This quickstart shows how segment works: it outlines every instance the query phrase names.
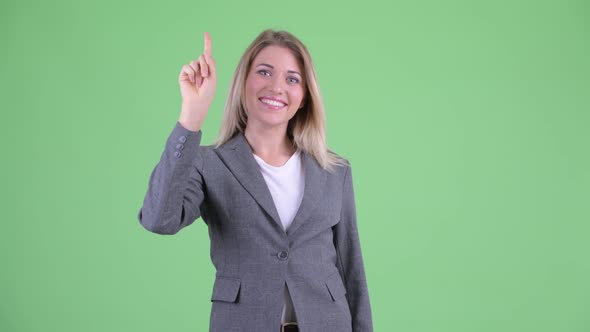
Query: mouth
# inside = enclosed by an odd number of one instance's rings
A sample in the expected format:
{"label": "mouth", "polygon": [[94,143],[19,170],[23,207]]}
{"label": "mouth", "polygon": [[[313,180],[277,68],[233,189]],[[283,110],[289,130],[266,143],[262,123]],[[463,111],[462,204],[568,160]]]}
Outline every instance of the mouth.
{"label": "mouth", "polygon": [[265,107],[270,109],[277,110],[278,110],[282,109],[288,105],[282,101],[272,98],[264,97],[260,97],[259,100]]}

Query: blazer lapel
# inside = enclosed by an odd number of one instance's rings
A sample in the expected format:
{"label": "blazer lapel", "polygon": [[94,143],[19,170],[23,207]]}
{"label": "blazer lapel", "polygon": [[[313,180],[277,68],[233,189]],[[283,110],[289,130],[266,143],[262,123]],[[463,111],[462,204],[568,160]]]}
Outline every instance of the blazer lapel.
{"label": "blazer lapel", "polygon": [[257,163],[253,156],[253,152],[247,141],[242,133],[238,133],[221,147],[217,149],[218,153],[232,173],[245,189],[272,218],[281,229],[283,228],[269,189],[268,188]]}
{"label": "blazer lapel", "polygon": [[[271,194],[258,165],[253,155],[253,151],[242,133],[239,133],[218,149],[216,150],[225,163],[228,168],[245,189],[270,216],[280,229],[284,230]],[[304,151],[301,154],[305,178],[304,195],[301,203],[292,223],[288,229],[287,235],[291,235],[310,215],[318,201],[321,201],[322,190],[326,177],[325,171],[320,166],[313,157]]]}
{"label": "blazer lapel", "polygon": [[302,201],[291,225],[287,230],[287,234],[290,236],[310,217],[316,206],[321,200],[323,192],[324,184],[326,180],[326,171],[322,169],[313,156],[304,151],[301,154],[305,178],[304,193]]}

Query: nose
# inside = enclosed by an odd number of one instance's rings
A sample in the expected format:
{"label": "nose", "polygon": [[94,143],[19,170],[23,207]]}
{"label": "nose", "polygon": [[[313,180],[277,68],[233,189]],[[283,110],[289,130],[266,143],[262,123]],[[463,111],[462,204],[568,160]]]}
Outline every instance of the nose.
{"label": "nose", "polygon": [[281,93],[284,91],[284,85],[283,87],[284,82],[283,78],[279,77],[282,75],[277,75],[272,78],[270,86],[271,91],[274,93],[280,94]]}

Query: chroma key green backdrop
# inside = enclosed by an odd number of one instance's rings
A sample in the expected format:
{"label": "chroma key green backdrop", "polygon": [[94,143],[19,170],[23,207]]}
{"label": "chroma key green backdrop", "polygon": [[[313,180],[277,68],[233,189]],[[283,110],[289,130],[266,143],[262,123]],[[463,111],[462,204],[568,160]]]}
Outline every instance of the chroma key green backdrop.
{"label": "chroma key green backdrop", "polygon": [[360,234],[376,331],[433,332],[590,332],[590,4],[586,0],[416,1],[174,1],[4,1],[0,5],[0,97],[2,145],[0,256],[0,332],[49,331],[207,331],[214,272],[209,255],[209,239],[205,223],[198,221],[174,236],[159,236],[143,229],[137,219],[151,172],[180,113],[180,94],[177,79],[182,65],[199,56],[203,49],[203,31],[211,33],[218,70],[217,94],[203,128],[203,144],[210,144],[217,135],[230,78],[244,49],[263,28],[287,29],[299,37],[312,52],[326,106],[329,146],[352,162]]}

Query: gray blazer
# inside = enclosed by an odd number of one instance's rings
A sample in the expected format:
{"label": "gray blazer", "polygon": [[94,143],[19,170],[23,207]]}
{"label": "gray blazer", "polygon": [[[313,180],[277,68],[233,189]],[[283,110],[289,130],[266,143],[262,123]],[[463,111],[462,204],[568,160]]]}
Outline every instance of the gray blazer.
{"label": "gray blazer", "polygon": [[357,226],[352,177],[350,166],[341,166],[333,173],[326,172],[308,153],[302,152],[305,185],[302,203],[290,227],[284,231],[271,195],[250,147],[243,134],[239,134],[218,148],[200,145],[202,131],[190,131],[177,122],[167,141],[160,159],[150,176],[148,189],[138,215],[139,222],[149,231],[160,234],[174,234],[200,217],[207,224],[210,241],[210,255],[216,271],[211,300],[210,331],[278,332],[280,328],[285,283],[291,294],[300,332],[368,332],[373,331],[371,310]]}

